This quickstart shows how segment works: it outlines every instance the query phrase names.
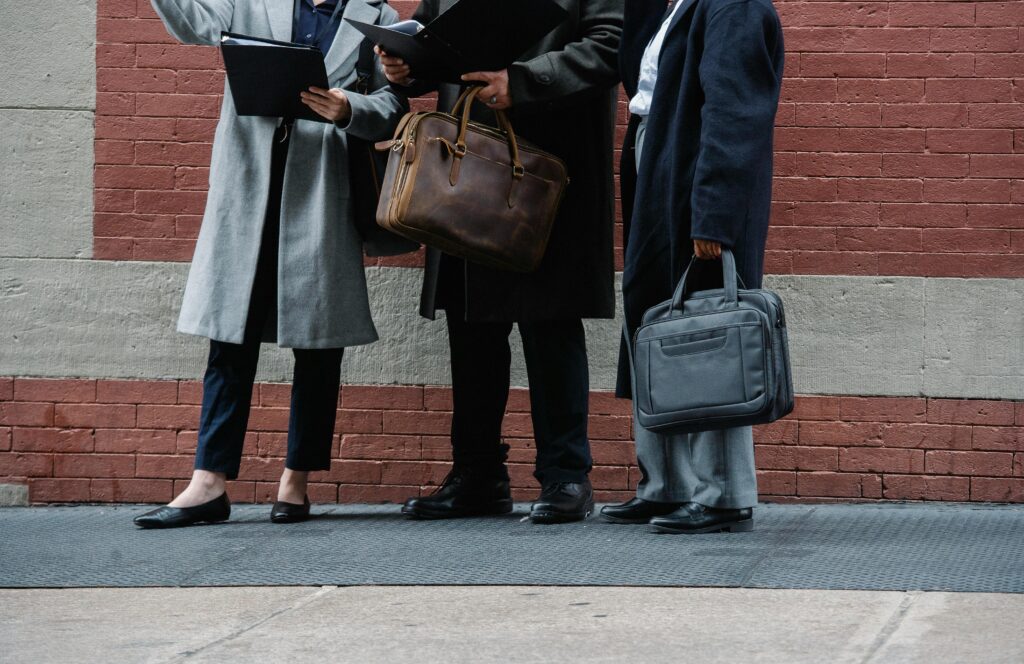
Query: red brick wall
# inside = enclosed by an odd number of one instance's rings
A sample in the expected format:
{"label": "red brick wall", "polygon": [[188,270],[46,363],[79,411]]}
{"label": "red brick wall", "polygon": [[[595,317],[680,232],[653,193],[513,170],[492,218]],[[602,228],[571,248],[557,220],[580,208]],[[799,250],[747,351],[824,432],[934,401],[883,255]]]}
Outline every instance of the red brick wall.
{"label": "red brick wall", "polygon": [[[787,41],[787,72],[777,124],[775,210],[769,244],[769,273],[1024,277],[1024,2],[777,2]],[[94,254],[99,259],[189,260],[203,209],[211,141],[223,83],[216,49],[175,45],[145,0],[98,0],[97,92]],[[416,2],[399,0],[391,3],[407,15]],[[408,258],[386,264],[416,264]]]}
{"label": "red brick wall", "polygon": [[[755,429],[761,495],[764,500],[920,500],[1024,502],[1024,402],[909,398],[799,397],[796,412],[787,420]],[[32,502],[77,501],[157,502],[169,500],[191,474],[201,386],[194,382],[0,378],[0,482],[28,483]],[[321,502],[395,502],[429,490],[443,480],[449,466],[450,389],[438,387],[343,387],[331,471],[316,474],[310,498]],[[289,386],[278,384],[257,385],[240,478],[230,488],[233,501],[272,501],[283,462]],[[601,392],[592,394],[590,427],[595,463],[592,478],[601,500],[627,499],[638,478],[630,435],[629,404]],[[538,491],[532,476],[533,447],[527,392],[514,390],[503,432],[512,449],[510,464],[517,499],[530,500]]]}
{"label": "red brick wall", "polygon": [[[777,0],[787,39],[787,68],[776,131],[776,184],[767,271],[802,274],[1024,277],[1024,2],[849,2]],[[189,261],[204,205],[210,146],[224,82],[216,49],[174,44],[146,0],[98,0],[94,254],[97,259]],[[803,396],[791,419],[756,431],[761,493],[768,500],[926,499],[1024,502],[1024,404],[1005,401]],[[0,481],[28,482],[33,501],[166,501],[190,473],[200,388],[195,382],[0,379]],[[334,468],[314,486],[314,501],[397,501],[436,485],[447,471],[448,388],[345,386],[341,398]],[[242,478],[231,487],[235,501],[272,498],[284,448],[288,386],[258,385]],[[591,428],[596,464],[594,481],[603,499],[626,498],[636,479],[627,403],[595,392]],[[515,391],[506,424],[517,498],[533,497],[531,434],[526,392]],[[413,0],[391,2],[406,16],[416,6]],[[389,265],[419,265],[415,256],[385,261]]]}

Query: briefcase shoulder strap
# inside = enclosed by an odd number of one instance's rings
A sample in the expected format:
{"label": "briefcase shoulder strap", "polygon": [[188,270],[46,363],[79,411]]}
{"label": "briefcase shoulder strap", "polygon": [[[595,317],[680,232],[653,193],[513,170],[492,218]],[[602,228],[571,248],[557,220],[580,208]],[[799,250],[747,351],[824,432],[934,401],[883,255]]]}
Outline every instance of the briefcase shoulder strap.
{"label": "briefcase shoulder strap", "polygon": [[[370,88],[376,66],[375,54],[374,50],[375,44],[369,37],[364,37],[360,43],[357,60],[355,68],[357,76],[355,87],[355,91],[361,94],[367,94],[371,92]],[[380,12],[374,22],[375,25],[379,23],[383,12]],[[342,4],[339,0],[339,5]]]}
{"label": "briefcase shoulder strap", "polygon": [[375,62],[374,43],[368,38],[364,38],[360,44],[356,68],[357,79],[356,82],[356,92],[363,94],[369,94],[375,66]]}

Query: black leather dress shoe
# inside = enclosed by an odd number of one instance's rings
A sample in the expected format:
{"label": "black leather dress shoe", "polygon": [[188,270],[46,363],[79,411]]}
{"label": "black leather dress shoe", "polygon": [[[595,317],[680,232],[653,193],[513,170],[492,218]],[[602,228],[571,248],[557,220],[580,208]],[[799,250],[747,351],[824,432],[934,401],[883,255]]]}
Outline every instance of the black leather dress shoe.
{"label": "black leather dress shoe", "polygon": [[601,508],[600,516],[606,522],[618,524],[647,524],[654,517],[667,515],[678,509],[680,505],[676,503],[663,503],[648,501],[636,497],[620,505],[608,505]]}
{"label": "black leather dress shoe", "polygon": [[310,501],[306,495],[302,504],[298,504],[281,501],[276,501],[273,506],[271,512],[271,522],[280,524],[301,522],[310,519]]}
{"label": "black leather dress shoe", "polygon": [[539,498],[531,507],[530,518],[533,523],[563,523],[583,520],[593,511],[594,503],[592,486],[588,480],[580,483],[564,482],[550,484],[544,487]]}
{"label": "black leather dress shoe", "polygon": [[418,519],[441,519],[506,514],[511,512],[513,508],[509,482],[480,475],[470,471],[459,471],[453,470],[439,488],[429,496],[409,498],[400,510],[407,516]]}
{"label": "black leather dress shoe", "polygon": [[224,521],[229,518],[231,509],[227,494],[223,493],[216,498],[204,504],[184,508],[165,506],[156,509],[134,518],[135,525],[147,529],[171,528],[188,526],[200,523],[212,523]]}
{"label": "black leather dress shoe", "polygon": [[652,518],[650,523],[655,532],[677,534],[693,534],[719,532],[748,532],[753,530],[752,509],[723,509],[707,507],[690,501],[671,514]]}

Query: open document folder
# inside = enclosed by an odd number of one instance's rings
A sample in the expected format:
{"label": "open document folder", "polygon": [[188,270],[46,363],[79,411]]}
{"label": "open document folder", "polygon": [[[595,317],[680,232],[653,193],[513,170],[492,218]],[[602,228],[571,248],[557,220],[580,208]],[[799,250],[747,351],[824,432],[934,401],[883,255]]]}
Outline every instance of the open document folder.
{"label": "open document folder", "polygon": [[323,53],[316,47],[223,32],[221,39],[221,48],[232,98],[238,115],[279,117],[329,122],[300,101],[300,93],[313,86],[329,88]]}
{"label": "open document folder", "polygon": [[567,12],[552,0],[460,0],[425,26],[415,21],[404,21],[387,26],[376,25],[345,19],[390,54],[400,57],[410,65],[413,78],[459,83],[461,74],[478,71],[497,71],[506,68],[566,18]]}

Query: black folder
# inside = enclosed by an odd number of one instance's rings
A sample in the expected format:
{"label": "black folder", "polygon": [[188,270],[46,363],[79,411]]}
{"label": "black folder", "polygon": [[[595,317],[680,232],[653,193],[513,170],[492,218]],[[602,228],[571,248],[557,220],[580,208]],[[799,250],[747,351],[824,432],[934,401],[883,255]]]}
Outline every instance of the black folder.
{"label": "black folder", "polygon": [[388,26],[373,25],[348,19],[344,19],[390,54],[400,57],[409,63],[414,78],[459,83],[461,74],[478,71],[498,71],[506,68],[566,18],[568,13],[552,0],[460,0],[424,27],[413,21],[404,21]]}
{"label": "black folder", "polygon": [[230,90],[238,116],[266,116],[329,122],[300,101],[300,93],[311,87],[329,88],[323,53],[316,47],[225,32],[221,36],[221,48]]}

